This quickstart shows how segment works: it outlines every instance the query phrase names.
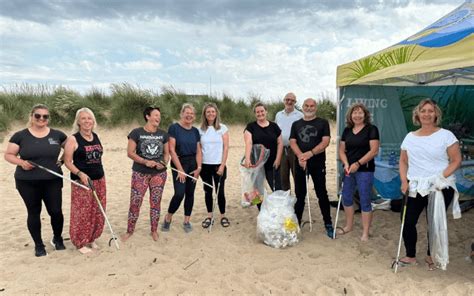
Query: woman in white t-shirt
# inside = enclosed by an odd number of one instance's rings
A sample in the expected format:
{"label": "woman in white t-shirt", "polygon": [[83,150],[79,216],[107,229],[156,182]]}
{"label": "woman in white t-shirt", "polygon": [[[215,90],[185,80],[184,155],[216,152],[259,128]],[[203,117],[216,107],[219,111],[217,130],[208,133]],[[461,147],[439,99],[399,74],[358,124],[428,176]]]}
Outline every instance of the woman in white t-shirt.
{"label": "woman in white t-shirt", "polygon": [[[403,236],[407,256],[399,260],[402,265],[416,265],[416,252],[417,234],[416,225],[419,217],[428,204],[428,197],[433,191],[436,183],[450,184],[452,186],[442,189],[446,209],[453,200],[457,202],[455,195],[455,180],[454,173],[460,166],[462,160],[458,141],[452,132],[440,127],[442,112],[435,102],[430,99],[424,99],[413,109],[413,125],[422,126],[418,130],[408,133],[401,145],[400,162],[401,192],[408,193],[407,204]],[[430,271],[436,268],[428,248],[425,260]]]}
{"label": "woman in white t-shirt", "polygon": [[[218,189],[217,197],[219,209],[221,215],[220,222],[223,227],[227,227],[231,225],[227,217],[225,217],[225,211],[226,201],[224,191],[226,175],[226,163],[228,155],[229,141],[228,129],[224,124],[220,123],[219,111],[217,107],[214,103],[208,103],[204,105],[201,118],[201,124],[199,131],[201,137],[202,155],[202,169],[200,173],[203,182],[210,184],[214,184],[216,190]],[[213,210],[213,189],[204,185],[206,207],[208,212],[208,217],[206,217],[202,223],[202,228],[207,228],[212,224]]]}

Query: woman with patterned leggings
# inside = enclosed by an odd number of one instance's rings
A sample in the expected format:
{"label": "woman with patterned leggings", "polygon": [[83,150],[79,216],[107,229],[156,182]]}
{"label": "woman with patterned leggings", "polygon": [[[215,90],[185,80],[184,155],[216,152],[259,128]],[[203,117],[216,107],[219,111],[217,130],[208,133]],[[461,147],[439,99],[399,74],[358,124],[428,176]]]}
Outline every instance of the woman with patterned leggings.
{"label": "woman with patterned leggings", "polygon": [[122,236],[122,241],[126,241],[133,234],[138,217],[143,198],[147,190],[150,189],[150,213],[151,235],[154,241],[158,241],[158,234],[157,230],[161,207],[161,199],[167,176],[166,168],[165,164],[169,161],[168,138],[168,134],[159,128],[161,117],[160,109],[157,107],[147,107],[143,113],[144,118],[146,122],[145,126],[132,130],[128,136],[127,156],[133,160],[131,187],[130,207],[129,209],[127,233]]}

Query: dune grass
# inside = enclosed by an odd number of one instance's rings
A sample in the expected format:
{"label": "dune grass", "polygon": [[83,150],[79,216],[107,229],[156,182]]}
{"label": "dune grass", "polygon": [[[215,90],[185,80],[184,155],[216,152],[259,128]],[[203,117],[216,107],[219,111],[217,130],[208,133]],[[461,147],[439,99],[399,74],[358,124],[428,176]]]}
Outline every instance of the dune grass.
{"label": "dune grass", "polygon": [[[53,87],[42,85],[35,86],[27,84],[18,85],[0,90],[0,133],[4,134],[11,126],[13,122],[27,122],[30,110],[33,105],[41,103],[46,105],[50,108],[51,120],[51,125],[58,127],[70,127],[73,122],[76,110],[83,107],[87,107],[93,110],[99,125],[104,125],[113,127],[126,124],[143,122],[142,113],[143,109],[148,106],[159,106],[162,114],[162,121],[161,126],[166,129],[172,122],[178,119],[181,106],[185,103],[192,103],[196,109],[196,122],[200,122],[201,112],[203,105],[208,102],[212,102],[217,105],[221,113],[222,122],[229,124],[245,124],[255,119],[252,107],[258,101],[264,102],[268,108],[268,119],[273,120],[276,113],[284,108],[282,101],[278,102],[268,102],[257,96],[252,96],[246,99],[237,99],[225,94],[222,98],[210,97],[206,95],[189,95],[175,90],[171,87],[164,88],[158,92],[123,83],[123,84],[111,84],[109,94],[95,88],[84,94],[65,87]],[[336,120],[336,107],[333,101],[326,98],[320,100],[318,108],[318,116],[331,120]]]}

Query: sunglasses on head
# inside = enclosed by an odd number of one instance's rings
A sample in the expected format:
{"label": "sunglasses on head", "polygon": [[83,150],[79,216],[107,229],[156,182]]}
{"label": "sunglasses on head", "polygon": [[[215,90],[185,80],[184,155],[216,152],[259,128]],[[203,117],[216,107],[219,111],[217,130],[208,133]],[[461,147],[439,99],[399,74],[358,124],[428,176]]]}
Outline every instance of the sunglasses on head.
{"label": "sunglasses on head", "polygon": [[49,114],[45,114],[43,115],[35,113],[34,115],[35,119],[38,119],[43,118],[44,120],[48,120],[49,118]]}

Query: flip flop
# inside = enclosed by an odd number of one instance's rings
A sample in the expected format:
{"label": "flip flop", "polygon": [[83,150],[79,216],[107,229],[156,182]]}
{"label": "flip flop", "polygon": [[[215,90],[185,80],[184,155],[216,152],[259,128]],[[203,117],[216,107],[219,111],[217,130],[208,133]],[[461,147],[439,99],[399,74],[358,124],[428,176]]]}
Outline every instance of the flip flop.
{"label": "flip flop", "polygon": [[438,269],[438,268],[432,260],[427,260],[429,259],[425,258],[425,262],[427,265],[428,272],[429,271],[433,271],[437,269]]}
{"label": "flip flop", "polygon": [[228,219],[229,218],[223,217],[220,222],[223,228],[224,227],[229,227],[230,225],[230,223]]}
{"label": "flip flop", "polygon": [[417,266],[418,264],[418,262],[416,261],[412,262],[408,262],[400,260],[398,260],[398,262],[395,260],[393,260],[392,263],[392,268],[394,268],[397,263],[400,267],[404,267]]}
{"label": "flip flop", "polygon": [[336,234],[339,235],[345,235],[347,232],[342,228],[344,227],[337,227],[336,230]]}
{"label": "flip flop", "polygon": [[204,219],[202,223],[202,227],[206,229],[206,228],[210,227],[211,223],[212,223],[212,219],[209,217],[208,217]]}

